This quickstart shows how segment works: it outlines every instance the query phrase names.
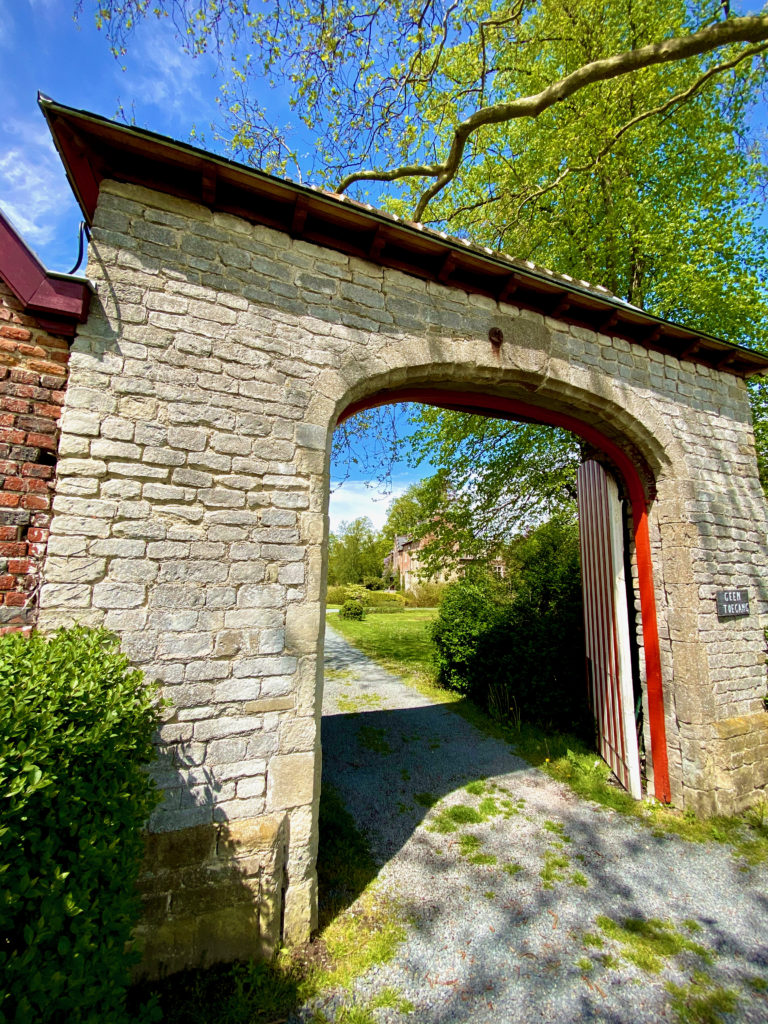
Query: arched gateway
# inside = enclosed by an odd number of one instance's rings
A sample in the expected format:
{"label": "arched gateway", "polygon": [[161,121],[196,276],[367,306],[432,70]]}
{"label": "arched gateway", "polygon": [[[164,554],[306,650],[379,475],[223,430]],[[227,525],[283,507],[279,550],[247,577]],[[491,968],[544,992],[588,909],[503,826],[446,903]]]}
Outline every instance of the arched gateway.
{"label": "arched gateway", "polygon": [[[739,810],[768,782],[768,714],[765,710],[766,510],[758,481],[744,376],[768,368],[766,358],[645,315],[602,290],[451,240],[346,200],[286,183],[171,141],[43,101],[43,108],[86,218],[94,225],[87,270],[97,293],[74,342],[62,427],[54,512],[40,604],[44,628],[75,620],[114,628],[133,661],[162,683],[172,706],[163,729],[157,775],[166,797],[151,822],[145,875],[147,971],[269,951],[278,940],[307,937],[315,914],[320,689],[330,440],[337,421],[355,408],[404,397],[568,426],[601,452],[629,498],[639,644],[651,794],[703,812]],[[718,592],[746,590],[748,614],[724,615]]]}

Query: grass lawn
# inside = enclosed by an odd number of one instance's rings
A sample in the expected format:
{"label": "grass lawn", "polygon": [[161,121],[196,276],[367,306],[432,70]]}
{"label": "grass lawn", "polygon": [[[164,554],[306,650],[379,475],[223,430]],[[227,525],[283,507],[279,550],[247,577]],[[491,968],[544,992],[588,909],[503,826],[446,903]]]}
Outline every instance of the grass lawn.
{"label": "grass lawn", "polygon": [[424,681],[434,678],[431,641],[429,631],[430,624],[437,616],[437,609],[413,609],[401,612],[384,614],[369,613],[363,620],[345,620],[334,614],[327,616],[327,623],[343,635],[347,640],[373,660],[394,672],[407,677],[422,676]]}
{"label": "grass lawn", "polygon": [[683,814],[652,799],[637,801],[611,781],[610,769],[594,750],[577,737],[543,729],[525,721],[525,708],[520,708],[520,718],[513,723],[495,720],[472,701],[437,685],[429,626],[437,614],[437,609],[414,609],[400,614],[367,616],[361,621],[340,620],[336,614],[327,617],[327,622],[362,652],[435,701],[451,704],[453,710],[479,729],[508,743],[520,757],[568,785],[582,797],[638,818],[659,831],[674,833],[689,841],[700,842],[713,841],[730,843],[749,865],[768,861],[768,802],[763,802],[742,816],[701,819],[688,812]]}

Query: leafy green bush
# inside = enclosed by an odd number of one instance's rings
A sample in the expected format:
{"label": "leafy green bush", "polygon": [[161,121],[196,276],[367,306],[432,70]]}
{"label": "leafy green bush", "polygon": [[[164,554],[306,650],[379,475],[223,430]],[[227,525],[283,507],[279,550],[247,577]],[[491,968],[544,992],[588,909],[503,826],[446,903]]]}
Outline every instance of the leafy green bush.
{"label": "leafy green bush", "polygon": [[372,609],[385,607],[397,611],[401,611],[405,608],[406,602],[405,596],[399,593],[382,591],[376,592],[368,592],[363,602],[367,608]]}
{"label": "leafy green bush", "polygon": [[105,631],[77,627],[51,636],[10,634],[0,638],[0,790],[4,795],[0,834],[0,1019],[21,1024],[127,1022],[124,999],[135,954],[130,949],[130,933],[139,915],[136,881],[143,851],[141,829],[158,799],[144,767],[153,757],[152,736],[158,721],[151,690],[143,685],[141,672],[132,670],[115,637]]}
{"label": "leafy green bush", "polygon": [[485,706],[489,682],[495,675],[493,662],[488,660],[489,646],[510,615],[511,599],[508,589],[492,575],[472,568],[463,579],[447,586],[437,619],[432,624],[431,633],[435,646],[439,682],[448,688],[467,695]]}
{"label": "leafy green bush", "polygon": [[372,576],[368,575],[363,577],[362,584],[368,591],[382,591],[385,587],[385,580],[380,576]]}
{"label": "leafy green bush", "polygon": [[528,723],[591,734],[586,683],[578,536],[577,524],[553,518],[514,546],[510,555],[508,579],[498,581],[492,574],[474,570],[464,579],[448,586],[432,630],[440,683],[467,695],[502,718],[522,716]]}
{"label": "leafy green bush", "polygon": [[341,605],[347,600],[347,588],[344,586],[329,586],[327,589],[326,601],[327,605]]}
{"label": "leafy green bush", "polygon": [[341,605],[350,600],[357,601],[367,608],[378,607],[392,604],[399,612],[405,607],[406,601],[403,595],[395,592],[370,590],[361,585],[355,584],[327,588],[327,605]]}
{"label": "leafy green bush", "polygon": [[359,600],[351,599],[344,602],[339,611],[339,616],[341,619],[356,620],[361,620],[365,617],[366,611],[362,603]]}
{"label": "leafy green bush", "polygon": [[432,608],[439,606],[444,596],[447,584],[439,582],[424,581],[417,584],[410,590],[406,592],[406,603],[409,607]]}

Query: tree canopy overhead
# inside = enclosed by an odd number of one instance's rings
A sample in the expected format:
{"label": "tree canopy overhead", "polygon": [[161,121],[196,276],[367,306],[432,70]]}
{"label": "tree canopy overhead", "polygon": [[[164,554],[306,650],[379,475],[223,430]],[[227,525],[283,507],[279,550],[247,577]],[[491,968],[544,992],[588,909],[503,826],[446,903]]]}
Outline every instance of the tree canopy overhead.
{"label": "tree canopy overhead", "polygon": [[[436,179],[416,204],[416,217],[423,213],[427,202],[451,180],[464,159],[474,162],[466,147],[478,131],[522,119],[537,119],[547,111],[591,106],[599,92],[621,101],[634,89],[623,81],[627,76],[644,78],[645,99],[612,134],[620,136],[647,118],[660,115],[692,97],[713,79],[763,55],[768,45],[768,14],[720,18],[731,7],[717,0],[655,0],[649,4],[631,0],[397,0],[105,0],[94,0],[94,14],[116,53],[124,53],[135,23],[148,15],[172,20],[184,48],[193,56],[213,50],[233,77],[229,111],[233,145],[255,150],[258,162],[269,165],[277,156],[262,139],[279,137],[255,86],[257,79],[290,84],[292,105],[302,122],[316,134],[328,175],[339,174],[341,190],[358,180]],[[479,151],[494,137],[486,135],[476,142]],[[574,162],[560,171],[569,174],[578,170]],[[376,170],[372,162],[394,165]],[[518,159],[512,146],[507,158]],[[79,12],[88,0],[77,0]]]}
{"label": "tree canopy overhead", "polygon": [[[285,173],[293,161],[329,189],[372,190],[372,201],[507,252],[604,285],[633,304],[738,341],[753,341],[762,311],[753,308],[761,285],[757,268],[766,255],[765,239],[757,228],[756,200],[766,184],[766,171],[749,116],[767,76],[768,13],[733,16],[720,0],[327,0],[77,0],[78,11],[90,6],[116,53],[125,52],[137,21],[153,17],[172,20],[182,45],[191,55],[215,52],[226,80],[222,95],[222,136],[232,151],[264,169]],[[313,158],[299,157],[291,130],[272,121],[266,84],[287,88],[296,120],[317,142]],[[739,280],[740,312],[730,308],[735,275]]]}
{"label": "tree canopy overhead", "polygon": [[[753,119],[768,79],[768,10],[715,0],[94,0],[77,0],[77,10],[91,9],[117,55],[130,45],[131,28],[142,18],[170,18],[189,54],[216,53],[224,76],[221,135],[232,152],[263,169],[285,174],[293,163],[325,188],[350,190],[393,211],[568,274],[606,285],[618,296],[657,315],[738,342],[765,349],[768,317],[768,237],[760,219],[768,183],[764,135]],[[285,88],[300,129],[317,141],[310,160],[299,155],[294,134],[271,118],[265,83]],[[764,467],[768,466],[768,399],[756,389],[754,407]],[[392,452],[392,431],[379,430],[382,453]],[[440,414],[450,430],[465,432],[456,415]],[[372,423],[387,413],[362,413],[370,440]],[[528,438],[521,427],[520,450],[524,455]]]}

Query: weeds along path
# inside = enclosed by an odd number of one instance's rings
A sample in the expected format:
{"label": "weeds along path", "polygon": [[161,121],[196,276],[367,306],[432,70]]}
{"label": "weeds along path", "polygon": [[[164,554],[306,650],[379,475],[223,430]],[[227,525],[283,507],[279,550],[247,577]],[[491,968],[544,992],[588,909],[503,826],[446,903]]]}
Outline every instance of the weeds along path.
{"label": "weeds along path", "polygon": [[[761,1022],[768,1017],[768,869],[746,867],[723,845],[687,843],[588,802],[516,757],[509,745],[481,733],[445,705],[434,704],[373,663],[329,627],[326,634],[326,677],[322,727],[323,783],[334,787],[366,837],[380,871],[376,885],[396,902],[408,935],[393,959],[355,981],[353,997],[365,1020],[426,1024],[603,1021],[615,1024],[646,1022]],[[333,1004],[326,1004],[326,1017],[305,1019],[333,1019]]]}

